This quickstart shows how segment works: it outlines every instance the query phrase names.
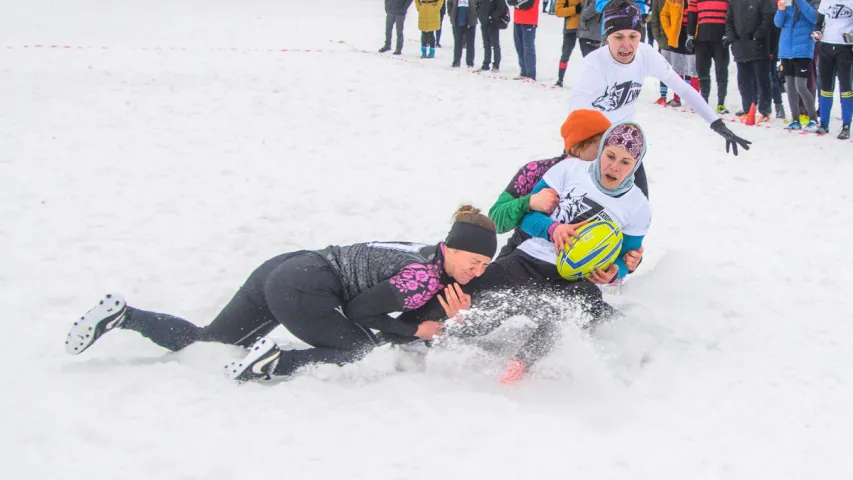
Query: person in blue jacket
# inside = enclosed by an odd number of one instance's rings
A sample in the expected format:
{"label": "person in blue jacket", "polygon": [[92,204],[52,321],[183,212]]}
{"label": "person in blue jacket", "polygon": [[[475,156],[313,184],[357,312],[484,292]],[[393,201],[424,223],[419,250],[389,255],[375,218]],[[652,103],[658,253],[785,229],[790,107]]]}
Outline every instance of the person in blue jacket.
{"label": "person in blue jacket", "polygon": [[[815,7],[806,0],[790,0],[791,4],[787,4],[786,0],[778,0],[774,23],[781,31],[778,56],[781,61],[781,70],[787,85],[787,94],[793,121],[785,128],[789,130],[803,130],[815,133],[819,127],[816,116],[814,95],[809,91],[807,83],[813,57],[815,41],[810,37],[815,28],[817,11]],[[800,98],[805,107],[809,122],[806,126],[800,124]]]}

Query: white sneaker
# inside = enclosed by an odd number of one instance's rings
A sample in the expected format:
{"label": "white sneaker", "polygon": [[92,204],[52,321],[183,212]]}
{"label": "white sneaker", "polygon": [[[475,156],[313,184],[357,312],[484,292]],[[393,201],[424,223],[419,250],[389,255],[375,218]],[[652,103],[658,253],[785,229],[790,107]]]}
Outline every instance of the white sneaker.
{"label": "white sneaker", "polygon": [[99,303],[76,321],[75,321],[66,338],[65,349],[68,354],[75,355],[83,352],[105,333],[121,325],[126,317],[127,306],[123,296],[108,294]]}
{"label": "white sneaker", "polygon": [[243,382],[251,380],[270,380],[281,356],[281,351],[273,340],[262,338],[253,344],[247,356],[241,362],[233,362],[225,367],[227,374],[231,379],[239,382]]}

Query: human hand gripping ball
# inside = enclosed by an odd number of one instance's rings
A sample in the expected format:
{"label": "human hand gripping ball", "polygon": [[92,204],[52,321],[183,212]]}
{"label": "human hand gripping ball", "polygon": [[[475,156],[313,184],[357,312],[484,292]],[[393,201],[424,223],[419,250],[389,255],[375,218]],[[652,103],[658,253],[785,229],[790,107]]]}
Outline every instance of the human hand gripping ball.
{"label": "human hand gripping ball", "polygon": [[729,153],[730,149],[732,150],[734,155],[738,156],[738,146],[739,146],[748,151],[752,142],[736,135],[725,125],[722,119],[718,119],[711,123],[710,128],[723,137],[726,141],[726,153]]}
{"label": "human hand gripping ball", "polygon": [[578,238],[577,228],[581,227],[589,222],[589,219],[575,224],[561,224],[555,228],[552,234],[552,239],[554,243],[555,251],[557,252],[568,247],[573,243],[574,239]]}
{"label": "human hand gripping ball", "polygon": [[559,202],[559,196],[555,190],[551,188],[546,188],[531,196],[529,204],[529,209],[532,211],[536,211],[548,214],[552,213],[558,204]]}

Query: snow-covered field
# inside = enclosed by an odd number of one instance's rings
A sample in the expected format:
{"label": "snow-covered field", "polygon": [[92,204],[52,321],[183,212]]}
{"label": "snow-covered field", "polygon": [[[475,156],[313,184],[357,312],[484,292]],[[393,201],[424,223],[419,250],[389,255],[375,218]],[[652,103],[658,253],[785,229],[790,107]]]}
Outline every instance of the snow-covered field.
{"label": "snow-covered field", "polygon": [[[62,346],[69,323],[107,291],[123,292],[134,306],[177,314],[201,324],[208,322],[259,262],[284,251],[369,240],[439,241],[445,235],[453,209],[465,201],[487,209],[522,163],[559,154],[568,92],[449,70],[452,36],[448,27],[436,60],[419,60],[419,41],[407,41],[402,59],[373,53],[383,43],[384,13],[381,1],[70,0],[5,2],[0,24],[0,302],[5,313],[1,354],[6,377],[0,396],[2,478],[139,479],[334,478],[839,479],[853,476],[848,450],[853,426],[853,321],[852,144],[829,137],[800,136],[769,128],[732,127],[756,143],[738,158],[724,154],[724,143],[697,116],[652,106],[658,82],[648,82],[637,115],[651,140],[647,161],[654,218],[643,266],[615,301],[629,317],[590,336],[569,329],[562,346],[517,388],[502,388],[495,379],[501,361],[462,349],[432,351],[425,372],[396,372],[396,352],[381,349],[354,366],[316,368],[279,385],[233,385],[219,374],[223,364],[241,353],[233,347],[198,344],[178,354],[167,354],[132,332],[112,332],[81,357],[66,357]],[[555,80],[561,37],[561,21],[544,16],[537,40],[541,82]],[[511,33],[503,32],[504,76],[518,73]],[[414,7],[406,21],[406,38],[419,38]],[[739,106],[733,65],[728,108]],[[285,331],[274,332],[283,343],[297,343]],[[568,78],[581,58],[576,49]]]}

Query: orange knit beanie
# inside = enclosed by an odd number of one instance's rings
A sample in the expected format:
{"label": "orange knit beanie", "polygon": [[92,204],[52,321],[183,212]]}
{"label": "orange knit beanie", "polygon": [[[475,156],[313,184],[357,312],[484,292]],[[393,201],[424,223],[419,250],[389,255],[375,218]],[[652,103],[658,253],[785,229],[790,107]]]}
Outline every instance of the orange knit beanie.
{"label": "orange knit beanie", "polygon": [[573,111],[568,117],[561,128],[561,134],[564,140],[565,150],[567,153],[575,145],[598,134],[603,134],[611,126],[611,122],[600,112],[596,110],[583,109]]}

